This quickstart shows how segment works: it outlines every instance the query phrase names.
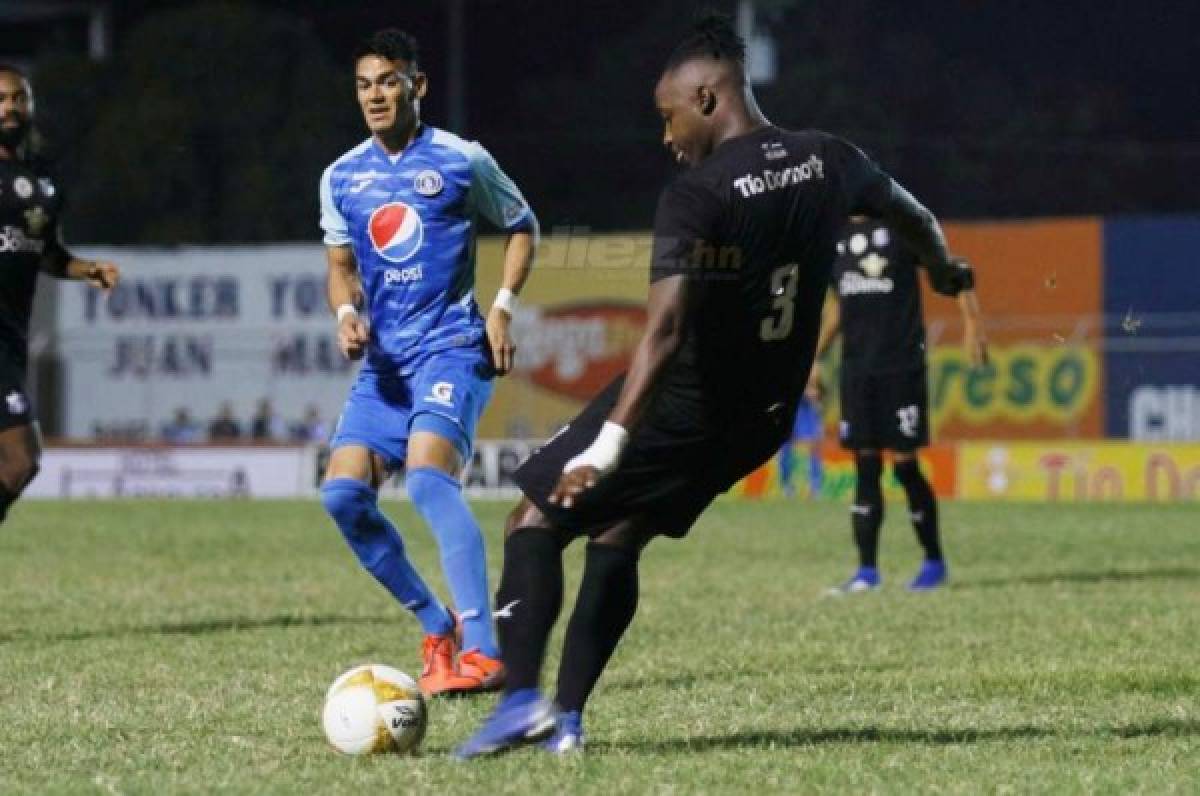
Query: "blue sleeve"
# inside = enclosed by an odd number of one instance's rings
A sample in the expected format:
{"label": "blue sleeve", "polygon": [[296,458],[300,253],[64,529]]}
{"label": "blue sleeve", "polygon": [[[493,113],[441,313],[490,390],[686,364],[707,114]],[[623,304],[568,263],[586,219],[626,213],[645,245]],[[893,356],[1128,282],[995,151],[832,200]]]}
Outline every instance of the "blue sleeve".
{"label": "blue sleeve", "polygon": [[481,145],[475,144],[470,155],[471,181],[471,200],[474,208],[496,226],[508,232],[536,231],[537,223],[532,210],[515,184],[501,169],[493,157]]}
{"label": "blue sleeve", "polygon": [[319,187],[320,207],[320,225],[324,233],[323,238],[324,243],[329,246],[343,246],[350,245],[351,241],[348,222],[338,209],[334,201],[332,185],[332,176],[333,166],[326,168],[321,178]]}

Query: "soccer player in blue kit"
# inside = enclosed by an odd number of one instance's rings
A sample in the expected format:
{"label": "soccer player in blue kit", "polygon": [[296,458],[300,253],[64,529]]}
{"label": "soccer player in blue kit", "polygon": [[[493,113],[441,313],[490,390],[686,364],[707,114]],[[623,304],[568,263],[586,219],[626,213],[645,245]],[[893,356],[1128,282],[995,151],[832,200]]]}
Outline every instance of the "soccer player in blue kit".
{"label": "soccer player in blue kit", "polygon": [[[515,351],[509,330],[517,294],[528,275],[538,235],[536,218],[520,192],[482,146],[420,122],[420,102],[429,84],[418,66],[417,42],[409,34],[391,28],[371,35],[355,53],[356,95],[371,137],[336,160],[323,174],[320,185],[321,220],[328,257],[328,299],[337,317],[339,348],[351,360],[366,357],[335,430],[320,499],[364,567],[419,620],[424,630],[421,688],[430,695],[488,690],[501,686],[505,675],[493,633],[484,545],[481,532],[463,497],[459,477],[469,460],[475,426],[491,394],[493,376],[509,371]],[[377,507],[377,490],[388,474],[405,467],[407,492],[439,544],[442,565],[461,625],[409,562],[400,533]],[[475,220],[480,214],[508,233],[501,286],[485,324],[473,294]]]}

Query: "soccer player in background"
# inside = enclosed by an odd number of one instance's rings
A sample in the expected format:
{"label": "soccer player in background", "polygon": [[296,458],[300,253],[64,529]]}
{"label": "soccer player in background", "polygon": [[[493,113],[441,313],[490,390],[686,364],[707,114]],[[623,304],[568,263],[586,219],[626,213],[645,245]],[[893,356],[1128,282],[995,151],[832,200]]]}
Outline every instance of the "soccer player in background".
{"label": "soccer player in background", "polygon": [[[481,532],[463,497],[459,476],[469,461],[475,427],[492,391],[492,377],[510,370],[515,350],[509,329],[517,295],[530,269],[538,233],[537,221],[521,193],[482,146],[420,122],[420,102],[427,89],[427,76],[419,70],[417,43],[409,34],[391,28],[371,35],[355,54],[356,95],[371,137],[336,160],[322,175],[320,187],[321,220],[328,257],[328,298],[337,319],[339,348],[351,360],[366,357],[336,427],[321,493],[322,502],[364,567],[403,605],[415,614],[425,631],[420,687],[430,695],[497,688],[505,677],[493,633],[484,545]],[[404,467],[408,494],[438,542],[443,570],[461,621],[461,648],[454,618],[409,562],[401,536],[377,505],[377,490],[389,473]],[[501,288],[484,322],[473,295],[476,218],[480,215],[508,233]]]}
{"label": "soccer player in background", "polygon": [[[791,432],[792,419],[809,375],[838,236],[851,212],[882,216],[928,264],[940,291],[955,292],[962,279],[933,215],[853,145],[821,131],[792,132],[772,125],[758,108],[744,69],[745,46],[726,17],[708,16],[670,55],[654,95],[664,126],[663,142],[676,162],[691,168],[667,185],[656,210],[646,326],[627,373],[605,388],[577,417],[521,465],[515,477],[525,496],[507,522],[503,573],[497,594],[498,626],[508,677],[503,698],[479,732],[456,751],[466,759],[551,736],[545,745],[556,753],[582,747],[582,710],[634,613],[638,602],[638,559],[645,545],[658,534],[681,538],[714,498],[771,457]],[[580,535],[589,537],[582,580],[567,631],[558,675],[556,707],[539,692],[539,675],[549,635],[560,611],[563,587],[562,549]]]}
{"label": "soccer player in background", "polygon": [[117,283],[120,269],[113,263],[84,260],[70,253],[61,239],[60,221],[64,194],[51,173],[51,164],[41,155],[34,123],[34,95],[27,77],[15,66],[0,64],[0,522],[37,472],[41,453],[40,435],[31,403],[24,387],[28,363],[28,331],[39,271],[61,279],[80,280],[107,291]]}
{"label": "soccer player in background", "polygon": [[[859,554],[859,569],[831,594],[866,592],[880,587],[882,582],[877,565],[877,552],[884,511],[881,450],[893,452],[893,473],[905,492],[914,529],[924,552],[924,562],[907,587],[915,592],[936,589],[944,583],[948,573],[940,541],[937,503],[932,488],[920,470],[916,452],[929,442],[925,333],[917,269],[924,262],[921,256],[883,222],[863,217],[852,218],[839,242],[831,282],[838,301],[828,303],[817,348],[818,361],[841,328],[843,336],[840,377],[840,444],[854,455],[857,480],[851,515],[854,540]],[[972,280],[968,280],[957,296],[964,324],[964,342],[970,362],[977,367],[986,363],[987,345]],[[813,379],[819,379],[819,369],[814,366]]]}
{"label": "soccer player in background", "polygon": [[780,485],[785,495],[790,498],[795,496],[796,447],[798,443],[804,443],[806,454],[807,485],[806,494],[807,499],[815,499],[820,496],[824,473],[821,451],[823,439],[823,386],[818,379],[812,379],[801,398],[793,423],[791,435],[778,454]]}

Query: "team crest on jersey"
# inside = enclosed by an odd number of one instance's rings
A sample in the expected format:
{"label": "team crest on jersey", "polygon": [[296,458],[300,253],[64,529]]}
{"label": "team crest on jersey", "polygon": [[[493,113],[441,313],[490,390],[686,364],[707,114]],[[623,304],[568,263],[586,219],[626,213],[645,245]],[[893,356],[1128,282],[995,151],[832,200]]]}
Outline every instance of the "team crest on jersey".
{"label": "team crest on jersey", "polygon": [[13,183],[13,189],[17,196],[23,199],[27,199],[31,197],[33,193],[33,183],[27,178],[23,176],[16,178]]}
{"label": "team crest on jersey", "polygon": [[49,217],[41,206],[36,205],[27,209],[24,214],[27,226],[30,234],[40,237],[46,226],[49,220]]}
{"label": "team crest on jersey", "polygon": [[15,415],[20,415],[27,411],[28,407],[28,403],[24,395],[16,389],[7,394],[5,399],[7,408],[10,414]]}
{"label": "team crest on jersey", "polygon": [[877,279],[881,276],[888,265],[888,260],[875,252],[872,252],[859,260],[859,264],[864,273],[873,279]]}
{"label": "team crest on jersey", "polygon": [[432,197],[437,195],[443,190],[444,184],[443,178],[440,173],[435,170],[430,169],[426,169],[417,174],[414,180],[414,190],[419,194],[426,197]]}
{"label": "team crest on jersey", "polygon": [[440,404],[447,407],[453,407],[453,390],[454,386],[451,382],[436,382],[430,389],[430,394],[425,400],[431,402]]}
{"label": "team crest on jersey", "polygon": [[368,233],[373,247],[378,255],[390,262],[403,262],[411,258],[419,250],[423,240],[423,226],[420,216],[414,208],[404,202],[394,201],[380,206],[371,215],[368,226]]}

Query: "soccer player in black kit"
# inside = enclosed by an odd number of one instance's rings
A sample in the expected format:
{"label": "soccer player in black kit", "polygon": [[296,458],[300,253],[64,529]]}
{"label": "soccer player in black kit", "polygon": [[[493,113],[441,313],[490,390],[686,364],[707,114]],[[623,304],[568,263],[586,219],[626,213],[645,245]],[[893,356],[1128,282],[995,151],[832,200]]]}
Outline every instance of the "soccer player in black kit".
{"label": "soccer player in black kit", "polygon": [[[925,335],[917,273],[922,260],[880,220],[854,216],[841,236],[831,282],[838,301],[828,304],[817,347],[819,360],[840,327],[843,337],[840,379],[841,416],[839,440],[855,456],[856,494],[851,510],[853,534],[859,557],[859,568],[844,584],[829,591],[836,596],[877,590],[883,583],[876,564],[884,504],[880,481],[883,470],[881,450],[892,451],[894,475],[906,494],[914,529],[925,554],[922,566],[907,587],[914,592],[938,589],[949,576],[940,541],[937,503],[932,488],[920,470],[915,451],[929,444]],[[986,364],[987,348],[970,271],[957,297],[964,323],[964,343],[972,365]]]}
{"label": "soccer player in black kit", "polygon": [[[654,96],[665,127],[663,141],[676,162],[691,168],[667,185],[656,210],[646,328],[626,373],[606,388],[566,427],[530,457],[515,475],[525,497],[508,518],[502,579],[496,597],[501,653],[509,672],[502,699],[482,728],[455,753],[463,760],[546,738],[545,748],[558,753],[583,747],[583,706],[637,608],[639,553],[655,535],[683,537],[712,500],[774,454],[787,437],[809,373],[838,234],[852,212],[883,216],[929,264],[940,290],[956,291],[963,272],[951,262],[935,218],[853,145],[820,131],[791,132],[771,125],[757,107],[744,71],[744,45],[727,18],[707,16],[669,57]],[[562,605],[562,550],[578,536],[589,536],[582,581],[566,634],[554,705],[540,695],[538,680],[547,640]]]}
{"label": "soccer player in black kit", "polygon": [[113,263],[84,261],[70,254],[62,243],[58,227],[63,198],[45,160],[37,152],[37,136],[33,127],[34,97],[26,76],[14,66],[0,64],[0,522],[36,473],[40,456],[40,440],[32,408],[24,387],[28,360],[28,330],[38,271],[61,278],[84,280],[98,288],[111,289],[120,275]]}

